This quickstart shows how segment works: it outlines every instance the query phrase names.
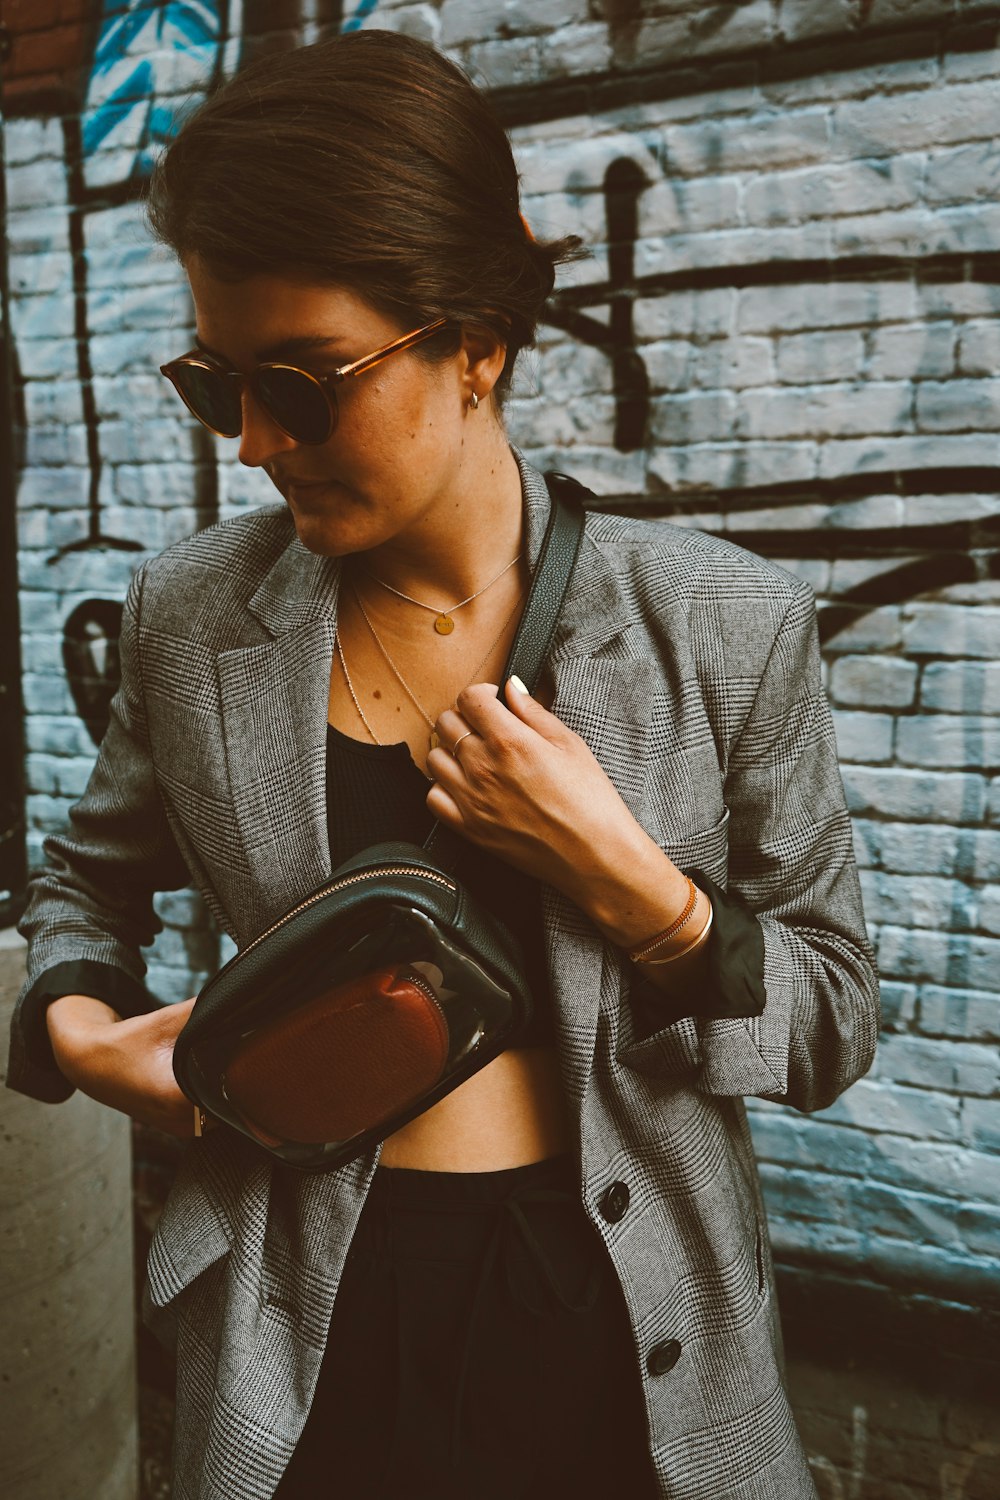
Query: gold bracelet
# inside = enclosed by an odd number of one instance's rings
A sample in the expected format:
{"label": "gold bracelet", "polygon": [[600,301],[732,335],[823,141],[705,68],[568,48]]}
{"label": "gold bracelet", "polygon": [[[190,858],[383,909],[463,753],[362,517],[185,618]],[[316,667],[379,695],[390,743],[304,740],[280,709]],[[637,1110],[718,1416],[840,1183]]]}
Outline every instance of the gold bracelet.
{"label": "gold bracelet", "polygon": [[648,959],[639,961],[652,966],[660,966],[672,963],[683,957],[690,956],[704,946],[712,926],[714,915],[714,910],[709,899],[709,916],[703,928],[689,944],[678,952],[662,959]]}
{"label": "gold bracelet", "polygon": [[202,1138],[206,1132],[207,1122],[207,1116],[204,1110],[197,1104],[193,1106],[194,1112],[194,1134],[195,1138]]}
{"label": "gold bracelet", "polygon": [[669,926],[653,938],[642,943],[628,954],[629,959],[634,962],[644,961],[644,953],[651,951],[677,934],[686,924],[694,913],[697,901],[698,889],[689,877],[685,877],[689,887],[688,899],[684,908],[679,917]]}

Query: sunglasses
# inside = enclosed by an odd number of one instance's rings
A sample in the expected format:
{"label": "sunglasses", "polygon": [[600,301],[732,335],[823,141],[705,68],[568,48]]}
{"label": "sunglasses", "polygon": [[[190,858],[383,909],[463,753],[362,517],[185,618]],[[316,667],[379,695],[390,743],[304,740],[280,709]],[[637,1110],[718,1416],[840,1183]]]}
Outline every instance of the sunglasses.
{"label": "sunglasses", "polygon": [[248,376],[224,367],[219,361],[197,349],[160,367],[191,413],[214,433],[227,438],[239,437],[242,430],[242,392],[246,385],[259,406],[287,436],[303,444],[318,445],[327,441],[336,427],[339,413],[335,387],[349,377],[363,373],[392,354],[413,347],[443,328],[448,321],[444,317],[391,342],[370,354],[323,375],[315,375],[287,363],[268,362],[258,365]]}

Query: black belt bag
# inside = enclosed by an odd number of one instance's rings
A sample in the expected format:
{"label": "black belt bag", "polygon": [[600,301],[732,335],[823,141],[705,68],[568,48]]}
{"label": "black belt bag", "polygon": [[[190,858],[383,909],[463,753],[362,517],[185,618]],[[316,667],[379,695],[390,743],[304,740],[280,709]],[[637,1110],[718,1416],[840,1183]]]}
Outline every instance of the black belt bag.
{"label": "black belt bag", "polygon": [[[175,1045],[174,1076],[187,1097],[285,1162],[309,1170],[331,1170],[355,1158],[435,1103],[515,1042],[530,1019],[532,1002],[521,948],[515,936],[463,887],[457,873],[465,843],[449,829],[436,822],[424,845],[390,841],[371,846],[341,865],[328,879],[243,949],[204,986]],[[566,476],[546,474],[553,506],[529,594],[501,682],[516,673],[533,692],[545,660],[581,543],[585,516],[580,500],[589,493]]]}

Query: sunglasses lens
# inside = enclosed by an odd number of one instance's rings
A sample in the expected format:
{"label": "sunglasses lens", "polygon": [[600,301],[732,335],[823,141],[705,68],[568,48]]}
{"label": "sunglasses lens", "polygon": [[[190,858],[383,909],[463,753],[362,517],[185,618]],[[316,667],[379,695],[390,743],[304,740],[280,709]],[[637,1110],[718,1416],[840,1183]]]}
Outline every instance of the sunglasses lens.
{"label": "sunglasses lens", "polygon": [[273,419],[290,437],[307,444],[319,444],[325,442],[331,434],[335,423],[333,407],[320,385],[306,373],[293,369],[278,367],[259,369],[253,377],[255,394]]}
{"label": "sunglasses lens", "polygon": [[214,431],[229,438],[239,436],[242,425],[241,398],[238,384],[220,373],[194,365],[179,364],[174,365],[172,373],[175,385],[195,416]]}

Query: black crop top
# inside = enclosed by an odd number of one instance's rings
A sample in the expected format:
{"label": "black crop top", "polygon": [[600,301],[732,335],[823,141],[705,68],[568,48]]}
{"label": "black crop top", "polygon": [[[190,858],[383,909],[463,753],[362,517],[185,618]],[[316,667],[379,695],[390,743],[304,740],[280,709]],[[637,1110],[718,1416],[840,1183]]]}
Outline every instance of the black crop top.
{"label": "black crop top", "polygon": [[[430,783],[413,762],[407,744],[379,745],[355,740],[328,724],[327,747],[327,817],[332,870],[368,845],[388,840],[402,840],[422,845],[434,821],[425,804]],[[471,892],[515,933],[522,943],[535,1011],[528,1028],[517,1041],[519,1046],[554,1045],[555,1040],[545,957],[538,882],[471,843],[461,868],[461,879]]]}

